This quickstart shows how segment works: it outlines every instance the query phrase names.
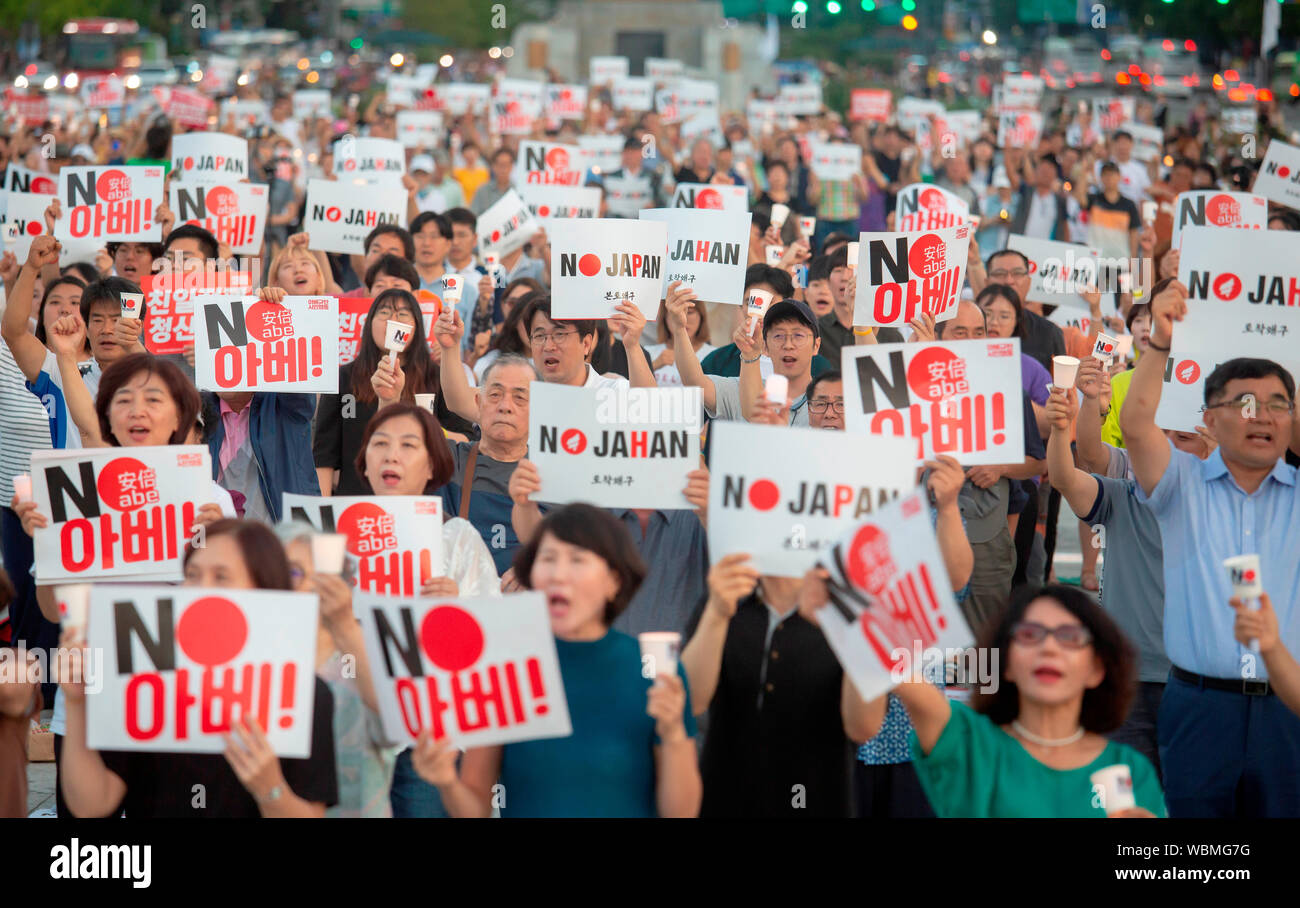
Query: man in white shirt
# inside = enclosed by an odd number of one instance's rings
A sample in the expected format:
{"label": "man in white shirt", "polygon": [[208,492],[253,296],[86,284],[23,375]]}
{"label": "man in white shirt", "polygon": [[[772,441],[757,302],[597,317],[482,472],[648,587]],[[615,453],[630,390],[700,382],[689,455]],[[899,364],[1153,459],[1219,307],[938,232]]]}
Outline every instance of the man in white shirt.
{"label": "man in white shirt", "polygon": [[[1131,133],[1121,130],[1116,132],[1111,142],[1112,159],[1119,168],[1120,174],[1119,190],[1122,195],[1130,199],[1140,208],[1140,204],[1146,196],[1151,182],[1148,166],[1132,158],[1134,141]],[[1097,161],[1094,170],[1094,179],[1099,184],[1102,161]]]}

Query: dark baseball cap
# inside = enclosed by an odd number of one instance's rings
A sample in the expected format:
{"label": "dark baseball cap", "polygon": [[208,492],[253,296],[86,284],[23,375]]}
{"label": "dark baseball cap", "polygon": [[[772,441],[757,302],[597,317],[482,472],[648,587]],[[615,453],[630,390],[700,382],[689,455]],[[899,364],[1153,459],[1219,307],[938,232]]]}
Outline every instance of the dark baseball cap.
{"label": "dark baseball cap", "polygon": [[763,331],[765,337],[769,326],[782,319],[795,318],[803,322],[811,328],[815,339],[821,337],[816,317],[806,303],[795,299],[783,299],[770,305],[763,318]]}

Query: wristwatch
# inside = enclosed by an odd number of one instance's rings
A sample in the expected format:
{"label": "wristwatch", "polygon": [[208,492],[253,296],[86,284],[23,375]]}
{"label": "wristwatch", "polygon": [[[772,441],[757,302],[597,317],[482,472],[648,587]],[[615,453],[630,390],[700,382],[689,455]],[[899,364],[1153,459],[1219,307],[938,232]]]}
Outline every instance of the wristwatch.
{"label": "wristwatch", "polygon": [[283,794],[283,787],[279,785],[274,785],[265,796],[259,800],[263,803],[273,803],[279,800]]}

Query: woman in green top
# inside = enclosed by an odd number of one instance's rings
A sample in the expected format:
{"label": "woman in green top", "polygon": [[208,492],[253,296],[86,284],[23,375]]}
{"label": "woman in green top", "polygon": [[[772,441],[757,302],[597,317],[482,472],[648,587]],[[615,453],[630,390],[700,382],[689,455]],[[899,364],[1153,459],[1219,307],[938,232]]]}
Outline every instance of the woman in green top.
{"label": "woman in green top", "polygon": [[[1104,735],[1121,726],[1135,692],[1135,652],[1110,617],[1088,595],[1070,587],[1052,586],[1019,594],[985,645],[993,648],[999,675],[991,692],[975,691],[971,707],[951,700],[930,683],[902,683],[895,691],[910,715],[914,729],[911,744],[914,764],[928,798],[938,817],[1164,817],[1166,813],[1158,777],[1148,760],[1133,748],[1106,740]],[[1091,782],[1092,773],[1117,763],[1129,766],[1137,807],[1107,812],[1103,806],[1102,789]]]}

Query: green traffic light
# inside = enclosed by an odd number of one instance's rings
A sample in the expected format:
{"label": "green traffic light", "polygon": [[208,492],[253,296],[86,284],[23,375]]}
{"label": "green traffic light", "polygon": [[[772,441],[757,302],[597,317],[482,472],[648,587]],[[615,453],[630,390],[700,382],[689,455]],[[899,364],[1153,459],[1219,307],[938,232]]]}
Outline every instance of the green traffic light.
{"label": "green traffic light", "polygon": [[861,7],[864,11],[869,12],[874,11],[876,7],[874,0],[861,0]]}
{"label": "green traffic light", "polygon": [[363,46],[363,38],[357,37],[350,42],[350,46],[355,50],[360,50]]}
{"label": "green traffic light", "polygon": [[826,10],[833,15],[838,15],[842,10],[841,4],[836,0],[828,0],[826,6]]}
{"label": "green traffic light", "polygon": [[916,5],[915,0],[902,0],[901,5],[903,10],[910,12],[916,10]]}
{"label": "green traffic light", "polygon": [[808,7],[805,0],[796,0],[792,7],[792,11],[796,13],[803,13],[807,12]]}

